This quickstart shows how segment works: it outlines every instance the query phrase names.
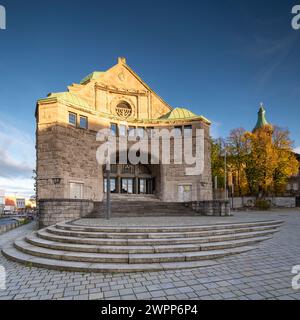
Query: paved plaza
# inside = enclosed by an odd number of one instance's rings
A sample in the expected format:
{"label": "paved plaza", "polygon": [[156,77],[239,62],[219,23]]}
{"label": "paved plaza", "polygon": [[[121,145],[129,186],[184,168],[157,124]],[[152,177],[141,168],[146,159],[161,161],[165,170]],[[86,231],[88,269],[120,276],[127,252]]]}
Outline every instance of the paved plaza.
{"label": "paved plaza", "polygon": [[[292,290],[292,267],[300,264],[300,209],[286,209],[267,212],[236,212],[234,217],[222,218],[196,218],[204,224],[272,219],[285,221],[279,232],[274,235],[272,239],[259,244],[256,249],[243,254],[227,257],[217,260],[217,265],[195,269],[141,273],[100,273],[96,274],[88,273],[64,272],[49,270],[22,265],[8,260],[0,254],[0,265],[5,267],[7,273],[6,290],[0,290],[0,299],[8,300],[13,299],[82,299],[164,299],[168,300],[181,299],[202,299],[206,300],[233,299],[253,300],[262,299],[300,299],[300,290]],[[30,224],[8,232],[0,236],[0,247],[3,248],[16,239],[34,230],[35,224]],[[165,218],[165,224],[174,224],[174,218]],[[146,217],[145,224],[150,220]],[[90,221],[86,220],[86,224],[90,224]],[[195,221],[191,218],[190,224]],[[188,224],[189,220],[184,221]]]}

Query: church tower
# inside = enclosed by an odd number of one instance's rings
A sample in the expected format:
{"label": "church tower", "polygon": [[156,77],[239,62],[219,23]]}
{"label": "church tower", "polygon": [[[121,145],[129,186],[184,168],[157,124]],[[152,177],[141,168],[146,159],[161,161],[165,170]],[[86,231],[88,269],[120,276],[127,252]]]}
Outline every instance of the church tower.
{"label": "church tower", "polygon": [[265,128],[267,126],[271,126],[266,119],[266,111],[264,107],[263,103],[261,103],[260,106],[258,113],[258,117],[256,125],[252,131],[254,133],[260,129]]}

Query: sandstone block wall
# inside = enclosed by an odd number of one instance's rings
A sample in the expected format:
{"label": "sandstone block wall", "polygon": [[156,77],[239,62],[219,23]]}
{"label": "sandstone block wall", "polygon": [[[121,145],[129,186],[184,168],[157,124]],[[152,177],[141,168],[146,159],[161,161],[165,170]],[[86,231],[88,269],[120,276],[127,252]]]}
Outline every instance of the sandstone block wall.
{"label": "sandstone block wall", "polygon": [[65,199],[45,199],[39,201],[39,211],[38,220],[39,228],[41,228],[52,225],[59,222],[81,218],[86,216],[92,212],[94,208],[94,202],[89,200]]}
{"label": "sandstone block wall", "polygon": [[230,216],[231,214],[230,209],[230,205],[229,201],[217,200],[214,200],[210,201],[197,201],[192,203],[192,208],[201,215],[206,216]]}

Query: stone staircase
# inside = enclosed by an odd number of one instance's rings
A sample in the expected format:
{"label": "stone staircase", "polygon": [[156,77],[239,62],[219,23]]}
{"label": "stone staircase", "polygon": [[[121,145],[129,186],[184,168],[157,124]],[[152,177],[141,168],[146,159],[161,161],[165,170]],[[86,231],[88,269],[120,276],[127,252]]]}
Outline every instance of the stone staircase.
{"label": "stone staircase", "polygon": [[192,226],[134,226],[130,227],[112,226],[90,226],[76,225],[71,222],[60,223],[32,233],[24,238],[18,239],[11,245],[2,250],[3,254],[8,258],[26,265],[60,270],[88,272],[126,272],[151,271],[192,268],[212,265],[216,263],[215,259],[235,254],[243,253],[255,249],[257,243],[270,239],[273,234],[278,231],[282,221],[268,221]]}
{"label": "stone staircase", "polygon": [[[153,195],[133,195],[115,194],[111,194],[111,213],[112,217],[125,217],[158,216],[182,216],[186,215],[191,216],[196,216],[200,214],[192,210],[192,208],[184,203],[172,202],[163,202],[161,201]],[[94,210],[87,217],[94,218],[105,218],[107,208],[105,198],[103,202],[94,202]]]}

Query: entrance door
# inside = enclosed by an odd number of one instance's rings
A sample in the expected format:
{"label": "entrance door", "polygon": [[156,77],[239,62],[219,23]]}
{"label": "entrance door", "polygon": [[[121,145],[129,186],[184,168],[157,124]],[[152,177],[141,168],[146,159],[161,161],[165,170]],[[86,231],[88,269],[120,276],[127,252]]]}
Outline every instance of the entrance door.
{"label": "entrance door", "polygon": [[133,194],[134,190],[133,189],[133,178],[122,178],[121,186],[122,185],[121,193],[126,194]]}
{"label": "entrance door", "polygon": [[190,185],[179,185],[178,188],[178,198],[179,202],[190,202],[192,200],[192,196],[191,192],[192,190],[192,186]]}

